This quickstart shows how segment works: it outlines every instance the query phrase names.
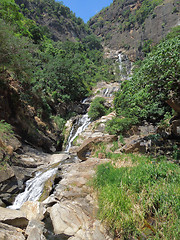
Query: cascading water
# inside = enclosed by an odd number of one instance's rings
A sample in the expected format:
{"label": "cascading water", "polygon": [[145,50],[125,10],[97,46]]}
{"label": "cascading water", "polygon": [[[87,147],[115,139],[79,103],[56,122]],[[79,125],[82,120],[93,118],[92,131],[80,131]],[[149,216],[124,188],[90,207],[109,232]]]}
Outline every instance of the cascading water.
{"label": "cascading water", "polygon": [[20,209],[20,208],[24,202],[29,201],[38,201],[43,191],[44,185],[47,180],[52,176],[55,175],[58,169],[56,166],[56,168],[52,168],[44,171],[42,172],[38,172],[35,177],[31,179],[26,182],[26,186],[25,191],[21,193],[18,195],[17,196],[12,206],[9,206],[9,208],[14,209]]}
{"label": "cascading water", "polygon": [[123,79],[129,79],[131,78],[130,75],[132,67],[132,63],[131,62],[126,55],[125,55],[121,53],[119,53],[118,56],[119,65],[120,75],[122,78]]}
{"label": "cascading water", "polygon": [[[54,175],[55,175],[58,169],[59,168],[55,167],[53,168],[44,170],[41,172],[36,173],[36,176],[26,182],[26,186],[25,191],[16,196],[14,203],[10,206],[7,208],[16,209],[20,209],[24,202],[29,201],[38,201],[43,191],[44,185],[47,180]],[[81,132],[85,130],[90,123],[90,119],[88,116],[88,114],[84,114],[79,120],[77,124],[78,124],[78,127],[76,131],[74,131],[75,129],[75,125],[72,127],[68,141],[67,147],[66,148],[66,152],[69,152],[70,147],[71,147],[74,140]]]}
{"label": "cascading water", "polygon": [[79,120],[77,124],[78,126],[77,130],[75,132],[75,125],[73,125],[69,135],[68,141],[67,145],[65,149],[65,152],[69,152],[70,149],[75,138],[87,128],[91,122],[89,116],[88,118],[88,114],[86,114],[82,116]]}

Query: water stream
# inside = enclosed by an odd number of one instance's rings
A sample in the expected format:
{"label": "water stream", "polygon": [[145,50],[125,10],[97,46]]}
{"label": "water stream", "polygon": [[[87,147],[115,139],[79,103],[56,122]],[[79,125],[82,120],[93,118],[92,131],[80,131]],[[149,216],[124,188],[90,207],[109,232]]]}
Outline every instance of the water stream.
{"label": "water stream", "polygon": [[17,195],[13,204],[13,205],[8,207],[8,208],[15,209],[20,209],[24,202],[29,201],[38,201],[43,191],[44,185],[47,180],[54,175],[55,175],[58,169],[57,167],[54,168],[49,169],[42,171],[44,172],[37,172],[35,177],[31,179],[26,182],[26,186],[25,191]]}
{"label": "water stream", "polygon": [[122,79],[128,79],[132,78],[130,76],[132,68],[132,63],[128,58],[127,56],[121,53],[119,53],[118,58],[119,65],[120,75]]}
{"label": "water stream", "polygon": [[79,119],[77,123],[72,126],[69,136],[67,145],[65,149],[66,152],[70,152],[69,151],[73,143],[74,139],[88,127],[91,122],[89,116],[88,118],[88,114],[83,115],[80,119]]}
{"label": "water stream", "polygon": [[[56,174],[58,167],[56,166],[57,167],[53,167],[42,170],[44,171],[38,172],[36,173],[35,177],[27,181],[26,184],[25,191],[17,195],[13,204],[7,208],[16,209],[20,209],[24,202],[29,201],[38,201],[43,191],[44,185],[47,180]],[[66,148],[66,152],[68,153],[71,147],[74,140],[79,134],[85,130],[90,123],[90,119],[87,113],[80,118],[76,124],[74,124],[71,130]]]}

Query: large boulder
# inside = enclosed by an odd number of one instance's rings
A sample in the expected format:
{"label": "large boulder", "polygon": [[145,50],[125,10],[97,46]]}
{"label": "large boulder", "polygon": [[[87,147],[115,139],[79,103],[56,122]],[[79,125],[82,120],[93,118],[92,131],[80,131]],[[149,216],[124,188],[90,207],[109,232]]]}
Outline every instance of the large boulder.
{"label": "large boulder", "polygon": [[10,225],[14,226],[15,227],[23,228],[27,227],[29,221],[28,220],[26,217],[26,214],[19,210],[15,210],[6,208],[0,207],[0,222]]}
{"label": "large boulder", "polygon": [[26,201],[28,202],[26,202],[21,206],[20,210],[24,213],[25,213],[28,220],[42,220],[44,219],[45,209],[43,206],[44,205],[40,202]]}
{"label": "large boulder", "polygon": [[19,229],[20,228],[15,227],[2,223],[0,223],[0,240],[25,240],[25,238],[23,234],[24,233],[23,230]]}
{"label": "large boulder", "polygon": [[45,236],[43,235],[44,229],[44,223],[41,222],[36,220],[31,220],[33,221],[30,221],[27,227],[25,232],[28,236],[27,240],[46,240]]}
{"label": "large boulder", "polygon": [[79,229],[83,229],[87,228],[88,230],[88,220],[89,220],[87,216],[82,210],[80,207],[70,202],[66,201],[66,202],[55,204],[50,210],[50,218],[51,218],[55,234],[65,234],[71,236],[75,235],[79,230]]}
{"label": "large boulder", "polygon": [[14,201],[15,195],[16,194],[19,192],[18,183],[17,179],[13,170],[7,163],[5,169],[0,170],[0,197],[3,202],[11,204],[9,203],[12,203]]}
{"label": "large boulder", "polygon": [[121,152],[128,153],[145,153],[150,149],[151,145],[151,140],[148,140],[148,139],[137,136],[133,136],[127,140],[125,145],[120,149]]}
{"label": "large boulder", "polygon": [[77,151],[77,155],[79,158],[80,159],[84,161],[84,160],[88,160],[86,159],[91,155],[91,151],[92,151],[94,145],[100,143],[100,142],[109,143],[115,141],[117,141],[117,136],[113,135],[105,135],[101,137],[90,138],[84,141],[82,145],[81,145]]}
{"label": "large boulder", "polygon": [[63,161],[68,159],[70,156],[69,154],[54,154],[50,156],[49,159],[49,163],[50,165],[57,164]]}

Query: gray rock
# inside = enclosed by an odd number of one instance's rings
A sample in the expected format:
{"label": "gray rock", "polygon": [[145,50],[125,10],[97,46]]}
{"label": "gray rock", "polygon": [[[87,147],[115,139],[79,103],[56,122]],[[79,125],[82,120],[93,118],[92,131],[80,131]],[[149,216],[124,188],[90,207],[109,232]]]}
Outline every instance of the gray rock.
{"label": "gray rock", "polygon": [[28,219],[27,219],[25,214],[19,210],[17,210],[5,208],[0,207],[0,221],[7,224],[11,225],[15,227],[24,228],[28,225]]}
{"label": "gray rock", "polygon": [[44,227],[44,223],[41,222],[36,220],[31,220],[33,221],[30,221],[27,227],[25,232],[28,236],[27,240],[46,240],[45,236],[43,235]]}
{"label": "gray rock", "polygon": [[67,235],[72,236],[76,234],[79,230],[80,229],[88,229],[88,224],[89,224],[88,220],[90,220],[88,218],[80,207],[68,201],[62,203],[60,203],[53,206],[50,210],[50,218],[51,218],[55,234],[61,234],[63,233]]}
{"label": "gray rock", "polygon": [[51,155],[51,157],[49,159],[49,164],[51,165],[59,163],[69,158],[70,157],[69,154],[55,154]]}
{"label": "gray rock", "polygon": [[0,240],[25,240],[25,238],[23,234],[24,233],[23,230],[22,230],[18,228],[13,227],[3,223],[0,223]]}
{"label": "gray rock", "polygon": [[87,158],[91,155],[91,151],[93,147],[93,145],[101,142],[107,143],[115,141],[117,141],[117,136],[113,135],[106,135],[102,137],[98,137],[90,138],[84,141],[82,145],[79,148],[77,152],[77,154],[79,158],[79,159],[83,160],[87,160]]}
{"label": "gray rock", "polygon": [[14,194],[18,193],[19,192],[18,183],[17,179],[13,170],[8,164],[6,168],[6,169],[0,171],[0,197],[3,201],[11,203],[14,201]]}
{"label": "gray rock", "polygon": [[28,202],[26,202],[22,205],[20,209],[26,216],[28,220],[32,220],[34,219],[39,220],[43,220],[44,218],[44,214],[46,210],[45,209],[43,206],[44,205],[40,202],[26,201]]}

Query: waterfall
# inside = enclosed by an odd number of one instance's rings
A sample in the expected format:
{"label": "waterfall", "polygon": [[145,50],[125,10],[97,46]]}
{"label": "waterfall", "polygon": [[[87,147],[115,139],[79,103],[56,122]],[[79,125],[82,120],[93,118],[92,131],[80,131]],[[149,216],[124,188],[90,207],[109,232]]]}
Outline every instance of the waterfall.
{"label": "waterfall", "polygon": [[131,62],[128,58],[129,57],[121,53],[119,53],[118,56],[119,68],[120,72],[120,76],[124,79],[130,79],[131,77],[129,76],[131,72],[132,67],[132,63]]}
{"label": "waterfall", "polygon": [[52,176],[55,175],[58,169],[57,166],[56,168],[52,168],[44,171],[42,172],[38,172],[35,177],[31,179],[26,182],[26,186],[25,191],[16,196],[14,203],[10,206],[7,208],[16,209],[20,209],[20,208],[24,202],[29,201],[38,201],[43,191],[44,185],[47,180]]}
{"label": "waterfall", "polygon": [[[25,191],[17,195],[13,204],[7,208],[16,209],[20,209],[24,202],[29,201],[35,201],[39,200],[40,197],[43,192],[45,182],[50,178],[55,175],[58,169],[58,167],[52,167],[36,173],[35,177],[27,181],[26,184]],[[70,147],[71,147],[74,140],[81,132],[85,130],[90,123],[90,119],[87,114],[85,114],[79,119],[77,124],[76,125],[74,124],[72,128],[69,136],[68,143],[66,148],[66,152],[69,152]]]}
{"label": "waterfall", "polygon": [[119,60],[119,66],[120,74],[122,71],[122,67],[123,69],[122,62],[122,56],[121,52],[118,56]]}
{"label": "waterfall", "polygon": [[[87,128],[91,122],[89,116],[88,118],[88,114],[86,114],[82,116],[79,120],[76,126],[75,123],[72,127],[71,131],[70,132],[67,145],[65,149],[66,152],[70,152],[69,151],[75,138]],[[75,130],[75,129],[78,124],[78,127],[76,131]]]}

